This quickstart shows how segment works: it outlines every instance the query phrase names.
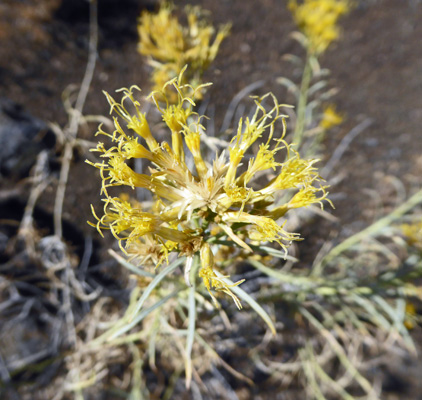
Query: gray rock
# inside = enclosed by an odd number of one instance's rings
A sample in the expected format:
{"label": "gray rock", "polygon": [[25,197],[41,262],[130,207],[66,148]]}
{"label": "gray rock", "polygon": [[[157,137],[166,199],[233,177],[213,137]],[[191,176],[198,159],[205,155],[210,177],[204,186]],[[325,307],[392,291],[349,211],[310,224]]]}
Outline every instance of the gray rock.
{"label": "gray rock", "polygon": [[0,174],[5,175],[10,175],[14,177],[21,177],[26,175],[31,167],[34,163],[39,152],[44,149],[53,147],[56,139],[46,123],[41,120],[34,117],[24,110],[22,106],[6,98],[0,98]]}

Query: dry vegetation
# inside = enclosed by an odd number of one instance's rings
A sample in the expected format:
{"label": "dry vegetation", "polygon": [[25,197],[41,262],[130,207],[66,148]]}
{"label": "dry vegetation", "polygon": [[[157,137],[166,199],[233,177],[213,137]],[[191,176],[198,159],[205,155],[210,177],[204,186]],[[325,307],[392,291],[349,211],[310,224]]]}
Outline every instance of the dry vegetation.
{"label": "dry vegetation", "polygon": [[[21,180],[2,165],[1,173],[8,185],[1,185],[0,282],[0,397],[6,399],[228,399],[389,399],[418,397],[417,359],[421,343],[422,220],[420,179],[409,170],[411,186],[392,176],[382,192],[373,194],[380,207],[366,206],[362,212],[378,212],[374,221],[342,238],[329,236],[343,210],[331,208],[347,178],[339,166],[359,134],[372,128],[373,120],[365,117],[347,132],[338,130],[349,110],[338,112],[336,90],[324,65],[324,54],[341,45],[341,16],[372,5],[344,0],[293,0],[282,13],[291,14],[299,30],[282,40],[297,44],[281,57],[289,67],[270,82],[294,108],[279,104],[279,95],[260,93],[265,81],[252,81],[226,102],[223,116],[214,116],[217,107],[203,73],[219,58],[218,49],[230,40],[228,24],[216,31],[199,8],[188,8],[185,29],[169,4],[151,14],[144,5],[138,27],[140,53],[150,57],[144,71],[151,73],[155,92],[147,96],[150,79],[142,80],[142,93],[133,87],[124,90],[122,104],[106,93],[111,109],[121,120],[85,112],[87,100],[103,95],[91,89],[97,77],[99,51],[98,3],[90,1],[87,58],[84,75],[78,87],[63,88],[63,103],[68,122],[36,126],[38,144],[52,136],[54,145],[37,150],[32,168],[23,169]],[[28,32],[40,43],[51,39],[41,28],[60,6],[57,0],[37,9],[30,1],[14,7],[7,3],[0,8],[0,18],[7,22],[10,12],[35,24]],[[80,230],[70,216],[77,208],[89,208],[89,196],[78,198],[76,186],[87,185],[84,159],[97,168],[92,223],[106,238],[95,237],[95,230]],[[6,103],[0,125],[9,127],[9,119],[32,119]],[[343,132],[333,151],[327,152],[327,140]],[[0,38],[8,40],[12,28],[3,23]],[[168,43],[167,32],[177,32],[178,42]],[[160,46],[171,50],[172,59],[164,60]],[[97,145],[93,133],[98,123],[101,142]],[[77,180],[71,176],[74,168],[82,168]],[[120,62],[126,62],[115,48]],[[138,53],[139,66],[144,62]]]}

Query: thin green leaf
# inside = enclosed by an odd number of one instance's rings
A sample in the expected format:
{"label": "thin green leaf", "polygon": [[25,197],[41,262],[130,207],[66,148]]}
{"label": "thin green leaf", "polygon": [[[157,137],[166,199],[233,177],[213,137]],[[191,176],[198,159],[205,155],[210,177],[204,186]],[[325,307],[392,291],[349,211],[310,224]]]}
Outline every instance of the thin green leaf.
{"label": "thin green leaf", "polygon": [[[316,359],[315,355],[311,347],[310,347],[310,352],[309,352],[311,360],[310,360],[313,370],[322,382],[326,384],[332,390],[337,393],[340,398],[344,400],[355,400],[355,397],[351,396],[339,383],[330,377],[318,363]],[[311,346],[309,342],[307,346]]]}
{"label": "thin green leaf", "polygon": [[89,343],[89,347],[95,347],[103,344],[112,340],[113,340],[113,344],[117,345],[122,343],[140,340],[142,335],[139,334],[139,332],[136,334],[127,336],[119,341],[115,340],[124,333],[131,329],[145,317],[156,309],[160,307],[164,304],[171,298],[177,296],[180,290],[174,292],[163,298],[150,307],[143,310],[139,313],[136,319],[129,321],[128,315],[126,314],[119,320],[118,320],[114,326],[95,339]]}
{"label": "thin green leaf", "polygon": [[268,326],[273,334],[274,335],[276,334],[276,330],[274,325],[269,315],[251,296],[238,286],[234,286],[234,283],[230,280],[226,278],[223,278],[223,275],[217,271],[215,271],[216,275],[220,278],[229,286],[231,291],[248,304],[264,321]]}
{"label": "thin green leaf", "polygon": [[295,31],[290,34],[290,35],[292,38],[298,42],[303,46],[303,48],[307,49],[309,42],[308,38],[302,33],[298,31]]}
{"label": "thin green leaf", "polygon": [[131,329],[139,323],[148,315],[153,311],[158,308],[165,304],[168,300],[176,296],[180,291],[179,289],[163,298],[158,301],[152,306],[142,310],[137,314],[136,318],[133,318],[130,322],[126,323],[122,327],[118,329],[110,336],[109,341],[120,336],[125,333]]}
{"label": "thin green leaf", "polygon": [[300,286],[303,288],[307,288],[318,285],[318,279],[310,279],[306,277],[297,276],[290,274],[281,272],[268,267],[256,260],[248,260],[248,262],[254,266],[254,267],[262,272],[267,275],[276,279],[281,282],[285,283],[289,283],[295,285]]}
{"label": "thin green leaf", "polygon": [[416,349],[412,339],[408,331],[404,325],[404,321],[402,316],[399,310],[394,309],[386,300],[379,296],[373,296],[374,301],[378,304],[391,319],[395,327],[402,337],[407,346],[414,352],[416,352]]}
{"label": "thin green leaf", "polygon": [[114,250],[110,249],[109,248],[108,252],[117,262],[125,268],[139,276],[154,278],[152,277],[156,276],[152,273],[143,270],[135,266],[116,253]]}
{"label": "thin green leaf", "polygon": [[320,76],[321,72],[322,71],[318,60],[317,57],[311,56],[309,58],[309,63],[311,67],[313,76]]}
{"label": "thin green leaf", "polygon": [[196,311],[195,294],[196,290],[193,284],[189,290],[188,307],[188,325],[186,343],[186,387],[189,389],[192,378],[192,360],[191,356],[194,339],[195,335],[196,319]]}
{"label": "thin green leaf", "polygon": [[179,265],[183,263],[186,259],[184,257],[176,260],[160,272],[151,282],[145,290],[141,297],[138,301],[133,311],[132,318],[135,318],[135,316],[139,311],[142,307],[145,301],[150,295],[152,292],[158,285],[166,276],[174,271]]}
{"label": "thin green leaf", "polygon": [[318,91],[322,89],[327,86],[327,81],[323,80],[319,81],[310,87],[308,91],[308,95],[311,96],[317,92]]}
{"label": "thin green leaf", "polygon": [[372,302],[365,297],[359,295],[354,293],[351,293],[349,298],[363,309],[366,312],[368,316],[376,326],[380,327],[387,332],[391,330],[391,324],[376,308]]}
{"label": "thin green leaf", "polygon": [[280,58],[289,62],[290,62],[297,67],[303,68],[304,63],[302,58],[301,58],[298,56],[291,54],[285,54]]}
{"label": "thin green leaf", "polygon": [[298,86],[292,81],[287,78],[283,77],[279,77],[276,81],[283,86],[289,91],[296,97],[298,97],[300,91]]}
{"label": "thin green leaf", "polygon": [[157,313],[154,319],[154,322],[151,330],[151,334],[149,335],[148,346],[148,358],[150,367],[154,370],[156,370],[155,359],[156,361],[156,341],[160,326],[159,321],[159,314]]}
{"label": "thin green leaf", "polygon": [[[283,251],[278,250],[270,247],[264,246],[259,246],[259,249],[264,251],[268,254],[281,259],[296,262],[298,261],[298,259],[294,257],[287,254]],[[256,246],[250,246],[253,248]]]}
{"label": "thin green leaf", "polygon": [[315,265],[312,274],[315,275],[321,275],[323,269],[331,262],[342,253],[368,237],[377,235],[383,228],[390,226],[403,215],[422,202],[422,188],[389,214],[373,223],[373,224],[346,239],[336,246],[331,249],[318,264]]}
{"label": "thin green leaf", "polygon": [[130,395],[129,400],[144,400],[143,392],[144,386],[142,378],[142,371],[143,361],[139,349],[131,343],[129,347],[133,355],[133,364],[132,385],[132,389]]}
{"label": "thin green leaf", "polygon": [[[307,352],[305,348],[299,350],[299,355],[303,369],[304,374],[307,380],[306,390],[313,394],[311,395],[317,400],[327,400],[321,391],[320,387],[316,379],[314,369],[313,371],[312,365],[307,359]],[[312,398],[311,396],[308,397]]]}

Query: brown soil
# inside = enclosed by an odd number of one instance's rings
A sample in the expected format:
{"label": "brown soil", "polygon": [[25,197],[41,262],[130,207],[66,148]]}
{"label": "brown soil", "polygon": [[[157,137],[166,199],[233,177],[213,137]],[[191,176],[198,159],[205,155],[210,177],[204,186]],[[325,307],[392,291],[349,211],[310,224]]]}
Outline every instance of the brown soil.
{"label": "brown soil", "polygon": [[[347,117],[345,123],[325,141],[323,154],[326,161],[346,134],[361,121],[370,117],[373,123],[351,143],[331,177],[340,174],[344,178],[331,189],[336,208],[332,213],[338,220],[337,224],[320,220],[304,235],[312,246],[299,246],[304,260],[311,259],[327,237],[344,238],[361,229],[396,205],[421,185],[422,167],[422,51],[420,40],[422,36],[422,4],[420,0],[362,0],[357,2],[357,7],[342,21],[343,37],[321,58],[321,65],[331,71],[330,84],[340,89],[334,100]],[[88,9],[84,0],[45,0],[41,6],[37,0],[4,0],[0,6],[0,79],[1,95],[20,104],[35,117],[64,126],[68,121],[62,102],[62,93],[69,85],[80,84],[85,70],[88,50]],[[247,85],[265,79],[265,84],[257,93],[274,91],[282,102],[287,96],[275,79],[295,72],[283,58],[286,53],[301,54],[301,49],[289,35],[295,28],[284,1],[276,0],[199,0],[179,3],[199,4],[210,11],[215,25],[233,22],[232,33],[223,43],[217,59],[205,75],[205,80],[214,82],[208,93],[210,102],[216,109],[216,126],[221,126],[225,111],[232,98]],[[136,19],[142,8],[154,6],[155,1],[129,0],[120,3],[109,0],[100,0],[99,21],[100,30],[97,67],[84,110],[84,115],[106,115],[110,109],[101,90],[111,91],[137,83],[148,94],[148,66],[137,50]],[[64,218],[84,235],[98,235],[85,222],[91,218],[90,203],[99,205],[100,182],[97,171],[84,163],[85,154],[75,154],[65,198]],[[25,205],[28,187],[23,181],[3,175],[0,187],[3,191],[19,187],[17,199]],[[52,214],[55,189],[52,185],[42,196],[38,205],[45,213]],[[78,137],[94,142],[95,128],[82,128]],[[104,250],[111,244],[109,239],[98,244]],[[412,399],[420,398],[415,387]],[[100,258],[106,256],[100,247]]]}

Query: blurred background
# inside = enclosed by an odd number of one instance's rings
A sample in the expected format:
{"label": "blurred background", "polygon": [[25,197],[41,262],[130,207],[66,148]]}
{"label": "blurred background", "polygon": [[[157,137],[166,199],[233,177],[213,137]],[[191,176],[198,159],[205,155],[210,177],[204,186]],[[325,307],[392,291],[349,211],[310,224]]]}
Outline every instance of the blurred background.
{"label": "blurred background", "polygon": [[[0,8],[0,399],[54,399],[54,388],[65,374],[64,359],[69,348],[69,325],[81,322],[98,296],[116,298],[123,306],[128,300],[128,274],[121,271],[107,253],[108,248],[117,248],[110,234],[104,239],[85,222],[92,219],[90,204],[100,208],[98,171],[85,163],[101,116],[108,116],[109,106],[102,93],[137,84],[146,96],[150,90],[150,67],[138,50],[137,20],[142,10],[155,11],[159,2],[152,0],[98,0],[98,39],[95,68],[83,110],[84,120],[77,132],[78,142],[71,150],[68,177],[63,199],[61,230],[65,248],[53,239],[60,223],[54,218],[56,196],[65,152],[66,138],[76,96],[87,67],[90,37],[90,5],[84,0],[1,0]],[[343,139],[353,132],[347,147],[330,175],[330,197],[335,205],[332,220],[316,216],[301,232],[306,241],[299,246],[295,255],[304,267],[313,261],[324,243],[333,240],[340,241],[358,232],[402,203],[421,187],[422,167],[422,2],[418,0],[356,0],[353,10],[340,21],[342,35],[319,60],[322,67],[330,70],[329,85],[337,89],[334,100],[345,121],[324,139],[319,167],[323,168]],[[300,81],[299,73],[283,56],[292,53],[303,57],[304,51],[290,35],[296,28],[285,0],[214,0],[186,1],[177,1],[179,9],[188,4],[203,6],[215,26],[231,22],[231,34],[225,39],[215,60],[204,75],[204,82],[213,82],[206,95],[207,115],[212,114],[215,136],[224,124],[225,113],[233,99],[245,87],[252,87],[250,94],[275,93],[280,102],[289,103],[291,94],[276,81],[284,75]],[[304,399],[306,394],[293,384],[282,389],[269,380],[271,374],[245,361],[250,339],[239,339],[238,350],[218,349],[223,359],[255,382],[253,387],[241,381],[230,381],[231,389],[213,389],[208,380],[208,398],[273,399]],[[377,371],[370,371],[384,391],[383,399],[421,399],[422,361],[400,350],[393,351]],[[130,398],[104,390],[85,398],[99,399]],[[282,349],[274,345],[270,352],[288,354],[292,339],[286,334]],[[73,262],[73,274],[61,277],[61,263],[65,258]],[[411,333],[418,350],[422,348],[422,330],[414,325]],[[123,376],[124,357],[108,371],[109,375]],[[171,398],[202,398],[183,392],[183,384]],[[76,298],[62,290],[63,282],[72,282]],[[75,321],[69,320],[68,308],[72,308]],[[161,398],[161,394],[153,394],[150,398]],[[63,398],[77,398],[67,393]]]}

